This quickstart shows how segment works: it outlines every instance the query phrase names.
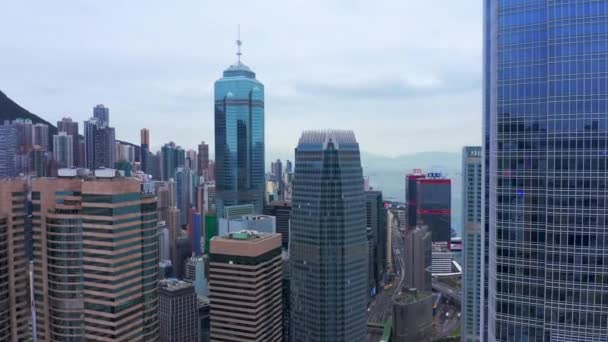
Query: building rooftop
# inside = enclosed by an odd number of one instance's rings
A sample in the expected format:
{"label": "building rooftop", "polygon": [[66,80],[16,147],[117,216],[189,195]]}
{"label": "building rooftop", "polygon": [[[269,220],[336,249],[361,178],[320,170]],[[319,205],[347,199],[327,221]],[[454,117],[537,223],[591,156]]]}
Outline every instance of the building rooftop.
{"label": "building rooftop", "polygon": [[168,279],[164,279],[159,282],[159,288],[160,288],[171,291],[175,291],[183,289],[190,287],[193,287],[192,283],[185,281],[179,280],[174,278],[170,278]]}
{"label": "building rooftop", "polygon": [[299,140],[299,144],[321,144],[325,146],[329,142],[333,142],[337,147],[341,144],[356,144],[357,142],[353,130],[338,130],[330,129],[328,130],[312,130],[304,131],[301,136]]}
{"label": "building rooftop", "polygon": [[270,234],[259,233],[259,232],[252,230],[240,230],[242,231],[228,233],[227,235],[213,237],[215,238],[227,240],[240,240],[245,241],[262,240],[271,237]]}

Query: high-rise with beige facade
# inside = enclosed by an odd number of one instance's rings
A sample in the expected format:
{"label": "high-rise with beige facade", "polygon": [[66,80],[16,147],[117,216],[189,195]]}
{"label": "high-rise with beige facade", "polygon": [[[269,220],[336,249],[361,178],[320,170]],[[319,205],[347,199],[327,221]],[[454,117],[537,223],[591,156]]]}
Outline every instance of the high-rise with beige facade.
{"label": "high-rise with beige facade", "polygon": [[235,342],[255,341],[266,342],[281,341],[282,335],[282,281],[281,234],[265,234],[249,231],[242,231],[223,236],[215,236],[210,243],[209,286],[211,310],[211,341],[222,342],[228,341]]}
{"label": "high-rise with beige facade", "polygon": [[27,261],[25,243],[25,207],[27,192],[27,183],[21,179],[6,179],[0,181],[0,341],[14,342],[21,341],[27,341],[29,337],[28,325],[30,316],[28,296],[28,284]]}
{"label": "high-rise with beige facade", "polygon": [[158,341],[158,249],[156,198],[141,193],[139,180],[133,178],[115,177],[111,170],[96,170],[96,176],[80,177],[75,170],[60,170],[60,177],[36,179],[32,181],[33,223],[34,289],[38,341]]}

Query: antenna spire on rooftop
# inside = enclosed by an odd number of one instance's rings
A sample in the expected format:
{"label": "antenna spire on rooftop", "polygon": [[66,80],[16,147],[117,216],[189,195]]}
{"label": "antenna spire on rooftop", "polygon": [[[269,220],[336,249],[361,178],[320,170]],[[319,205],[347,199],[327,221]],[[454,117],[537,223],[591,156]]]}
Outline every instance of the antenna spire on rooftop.
{"label": "antenna spire on rooftop", "polygon": [[237,53],[236,53],[238,60],[238,64],[241,64],[241,58],[242,54],[241,49],[242,42],[240,38],[240,23],[238,26],[238,33],[236,42],[237,46]]}

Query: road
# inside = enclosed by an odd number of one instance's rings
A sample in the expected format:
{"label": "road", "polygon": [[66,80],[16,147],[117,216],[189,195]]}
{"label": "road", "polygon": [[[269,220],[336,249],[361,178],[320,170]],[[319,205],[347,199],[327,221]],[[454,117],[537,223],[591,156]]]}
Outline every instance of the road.
{"label": "road", "polygon": [[461,297],[462,293],[460,289],[457,289],[443,283],[437,281],[433,281],[432,285],[433,289],[439,292],[455,301],[458,306],[462,305],[461,304]]}
{"label": "road", "polygon": [[404,272],[405,266],[403,258],[403,252],[404,243],[402,233],[399,231],[395,219],[391,231],[392,236],[393,262],[393,273],[395,274],[395,278],[384,286],[386,287],[375,297],[371,301],[368,307],[368,321],[373,322],[380,323],[390,319],[392,316],[392,299],[394,295],[400,292],[404,279]]}

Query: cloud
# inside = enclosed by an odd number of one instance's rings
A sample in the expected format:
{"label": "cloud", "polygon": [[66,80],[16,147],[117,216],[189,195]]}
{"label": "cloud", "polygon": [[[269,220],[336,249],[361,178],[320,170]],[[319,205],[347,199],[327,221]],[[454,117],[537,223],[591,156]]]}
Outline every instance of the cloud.
{"label": "cloud", "polygon": [[[149,127],[153,147],[171,140],[187,148],[194,148],[202,139],[213,143],[213,83],[235,59],[236,25],[241,24],[244,60],[256,73],[266,90],[266,144],[269,151],[282,150],[291,153],[302,130],[309,128],[353,128],[364,149],[379,154],[390,155],[433,150],[458,151],[463,144],[474,144],[480,139],[481,115],[481,5],[474,1],[452,2],[443,0],[411,1],[314,0],[220,1],[106,0],[102,2],[57,0],[52,2],[8,2],[0,14],[0,32],[12,32],[0,41],[2,60],[2,90],[25,107],[53,122],[68,114],[80,122],[90,118],[94,104],[103,103],[111,109],[111,120],[120,139],[138,142],[140,128]],[[28,18],[28,25],[23,25],[23,17]]]}
{"label": "cloud", "polygon": [[319,82],[307,81],[296,83],[295,88],[299,93],[311,96],[318,96],[362,100],[401,100],[413,98],[439,96],[467,92],[472,90],[479,89],[481,85],[478,73],[471,73],[467,74],[458,74],[444,75],[440,77],[430,77],[415,79],[398,79],[390,77],[383,79],[341,82]]}

